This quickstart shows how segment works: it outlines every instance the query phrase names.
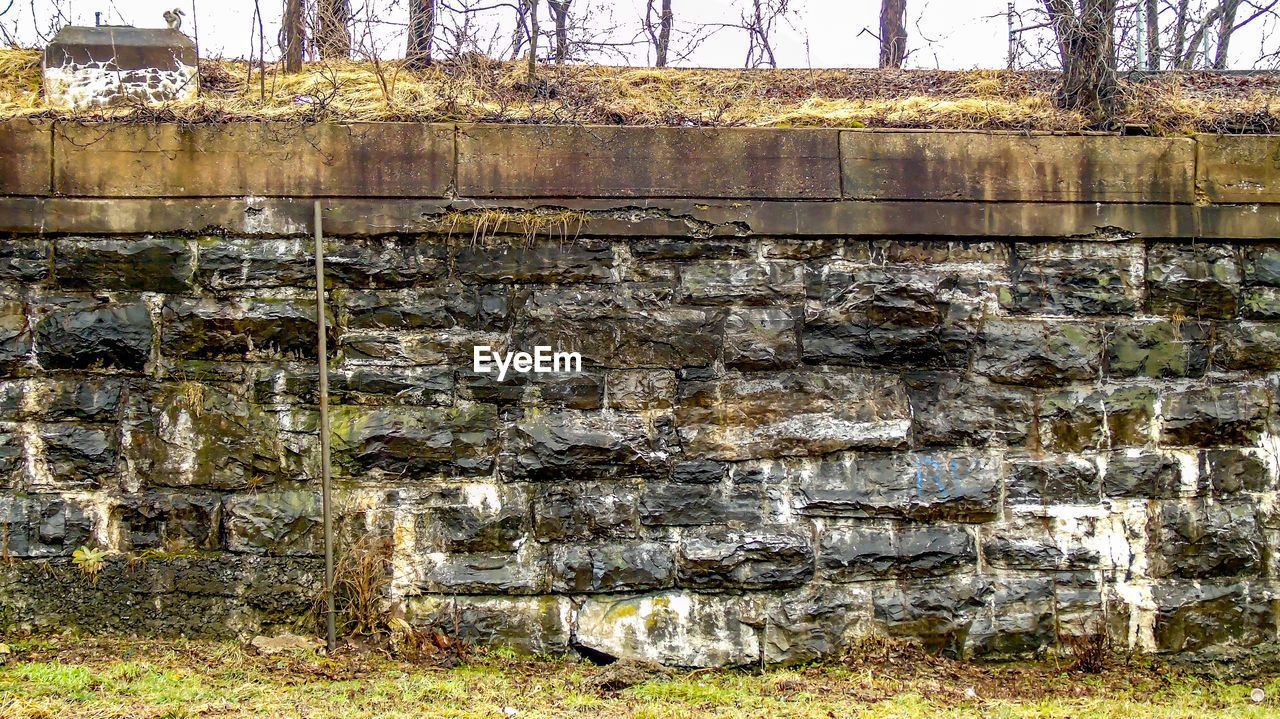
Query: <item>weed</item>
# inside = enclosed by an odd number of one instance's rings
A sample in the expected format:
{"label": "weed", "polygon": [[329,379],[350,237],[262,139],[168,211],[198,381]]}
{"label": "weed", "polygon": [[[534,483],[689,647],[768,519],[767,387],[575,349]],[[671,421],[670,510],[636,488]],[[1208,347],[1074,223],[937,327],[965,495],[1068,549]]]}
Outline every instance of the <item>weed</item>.
{"label": "weed", "polygon": [[104,565],[107,552],[101,549],[95,549],[83,545],[73,553],[73,564],[86,576],[90,579],[91,585],[95,586],[100,572]]}
{"label": "weed", "polygon": [[1095,617],[1085,623],[1083,630],[1080,634],[1062,636],[1061,638],[1068,648],[1075,661],[1070,667],[1072,671],[1097,675],[1106,669],[1112,652],[1112,643],[1105,618]]}

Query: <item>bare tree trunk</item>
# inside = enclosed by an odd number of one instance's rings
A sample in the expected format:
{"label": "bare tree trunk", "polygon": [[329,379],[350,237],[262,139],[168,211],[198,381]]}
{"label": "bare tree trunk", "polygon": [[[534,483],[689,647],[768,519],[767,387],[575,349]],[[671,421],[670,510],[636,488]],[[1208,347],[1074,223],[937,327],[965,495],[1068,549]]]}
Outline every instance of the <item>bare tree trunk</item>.
{"label": "bare tree trunk", "polygon": [[1114,28],[1117,0],[1082,0],[1078,16],[1072,0],[1043,0],[1057,37],[1062,63],[1062,85],[1059,95],[1060,104],[1065,108],[1084,112],[1096,122],[1103,122],[1113,117],[1117,86],[1115,63]]}
{"label": "bare tree trunk", "polygon": [[529,44],[527,60],[527,81],[531,90],[535,88],[536,82],[537,52],[538,46],[539,26],[537,14],[538,0],[520,0],[527,7],[527,15],[529,22]]}
{"label": "bare tree trunk", "polygon": [[673,15],[671,7],[671,0],[662,0],[662,9],[660,17],[660,26],[656,48],[656,64],[658,68],[666,67],[667,63],[671,32],[673,23]]}
{"label": "bare tree trunk", "polygon": [[282,24],[282,45],[285,73],[296,73],[301,71],[304,57],[305,33],[304,0],[286,0],[286,4]]}
{"label": "bare tree trunk", "polygon": [[906,7],[906,0],[882,0],[881,4],[880,25],[880,44],[879,67],[884,68],[901,68],[906,54],[907,34],[904,22]]}
{"label": "bare tree trunk", "polygon": [[406,55],[406,63],[409,67],[419,69],[431,64],[436,21],[436,0],[410,0],[410,9],[408,43]]}
{"label": "bare tree trunk", "polygon": [[1158,0],[1145,0],[1145,16],[1147,35],[1146,41],[1147,47],[1147,71],[1158,71],[1160,66],[1161,43],[1159,33],[1159,11]]}
{"label": "bare tree trunk", "polygon": [[1189,16],[1189,8],[1190,0],[1179,0],[1175,22],[1175,30],[1174,45],[1170,54],[1169,69],[1180,69],[1182,66],[1187,37],[1187,29],[1190,21]]}
{"label": "bare tree trunk", "polygon": [[1222,5],[1223,11],[1220,21],[1217,45],[1212,68],[1219,70],[1225,69],[1228,61],[1228,52],[1230,40],[1235,28],[1235,20],[1241,0],[1225,0]]}
{"label": "bare tree trunk", "polygon": [[318,22],[317,41],[320,57],[324,59],[349,59],[351,52],[351,40],[348,22],[350,15],[350,0],[317,0],[317,18]]}
{"label": "bare tree trunk", "polygon": [[1221,16],[1224,9],[1223,4],[1213,8],[1202,20],[1187,42],[1186,50],[1178,60],[1178,69],[1193,69],[1196,53],[1200,51],[1203,43],[1204,53],[1207,60],[1207,37],[1209,29]]}
{"label": "bare tree trunk", "polygon": [[671,32],[673,21],[673,16],[671,8],[672,0],[662,0],[661,6],[656,27],[654,22],[655,6],[656,0],[646,0],[646,11],[644,21],[644,28],[655,51],[655,67],[662,68],[667,66]]}
{"label": "bare tree trunk", "polygon": [[569,49],[567,24],[569,16],[569,6],[573,0],[548,0],[549,9],[555,25],[556,46],[555,51],[555,61],[557,65],[562,65],[567,58]]}
{"label": "bare tree trunk", "polygon": [[[754,0],[753,4],[754,12],[754,18],[752,24],[753,45],[757,51],[758,60],[767,62],[771,68],[777,69],[776,56],[771,46],[770,31],[770,24],[779,12],[770,7],[771,16],[766,20],[762,0]],[[750,50],[748,64],[750,64]]]}
{"label": "bare tree trunk", "polygon": [[524,0],[517,0],[516,7],[517,16],[512,38],[511,57],[512,61],[519,59],[520,51],[523,47],[528,35],[527,19],[528,9]]}

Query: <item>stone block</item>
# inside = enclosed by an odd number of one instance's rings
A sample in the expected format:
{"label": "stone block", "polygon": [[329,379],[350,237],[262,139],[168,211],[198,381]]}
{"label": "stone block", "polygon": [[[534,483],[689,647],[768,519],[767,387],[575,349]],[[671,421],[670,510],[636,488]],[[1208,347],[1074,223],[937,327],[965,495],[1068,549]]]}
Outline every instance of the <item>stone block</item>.
{"label": "stone block", "polygon": [[1038,427],[1040,431],[1040,446],[1051,451],[1065,451],[1098,450],[1147,445],[1153,441],[1152,423],[1158,398],[1156,388],[1136,386],[1111,386],[1098,389],[1073,389],[1046,396],[1041,399],[1038,410]]}
{"label": "stone block", "polygon": [[458,327],[477,329],[495,329],[502,325],[509,313],[509,297],[506,289],[488,286],[474,287],[442,284],[408,289],[373,291],[340,291],[335,294],[335,302],[338,306],[338,325],[343,328],[358,330],[409,330]]}
{"label": "stone block", "polygon": [[978,339],[978,347],[973,364],[974,371],[997,382],[1041,386],[1048,386],[1097,378],[1100,374],[1102,338],[1100,328],[1090,324],[1025,320],[991,320],[984,324]]}
{"label": "stone block", "polygon": [[982,554],[988,566],[1003,569],[1042,571],[1075,571],[1095,569],[1105,560],[1097,547],[1104,530],[1099,527],[1100,522],[1093,517],[1016,515],[1011,521],[985,527],[982,531]]}
{"label": "stone block", "polygon": [[49,195],[51,188],[51,179],[50,175],[52,139],[52,123],[32,121],[24,117],[0,122],[0,149],[7,159],[6,170],[0,178],[0,193],[7,195]]}
{"label": "stone block", "polygon": [[680,385],[675,421],[685,453],[690,457],[723,460],[735,460],[793,455],[820,454],[857,447],[892,448],[903,444],[910,428],[910,410],[904,386],[896,377],[867,372],[801,370],[760,376],[731,374],[722,378],[684,382]]}
{"label": "stone block", "polygon": [[982,306],[987,289],[975,279],[916,270],[886,271],[832,263],[811,274],[807,296],[818,305],[807,310],[801,340],[804,360],[811,363],[886,366],[966,368],[983,313]]}
{"label": "stone block", "polygon": [[[445,242],[416,235],[381,235],[383,236],[356,239],[345,237],[325,243],[326,282],[342,287],[375,289],[409,287],[439,280],[448,274],[448,256]],[[378,228],[377,234],[383,233],[386,229]]]}
{"label": "stone block", "polygon": [[482,552],[451,554],[426,559],[425,578],[420,587],[429,593],[460,594],[525,595],[545,593],[548,571],[546,559],[541,552],[525,547],[521,552]]}
{"label": "stone block", "polygon": [[123,378],[103,377],[93,377],[84,379],[36,379],[25,381],[17,387],[20,406],[15,406],[15,416],[53,421],[65,420],[95,422],[111,422],[119,417],[123,404],[122,399],[126,386]]}
{"label": "stone block", "polygon": [[1253,509],[1247,506],[1215,504],[1193,501],[1188,503],[1166,502],[1161,504],[1150,531],[1149,546],[1155,549],[1152,575],[1199,579],[1242,576],[1256,576],[1262,571],[1265,546]]}
{"label": "stone block", "polygon": [[499,426],[496,410],[492,405],[469,404],[443,408],[409,407],[381,407],[372,409],[344,406],[332,407],[330,421],[332,440],[333,463],[336,471],[355,477],[420,478],[441,475],[475,476],[490,474],[497,452]]}
{"label": "stone block", "polygon": [[237,299],[222,302],[210,299],[179,298],[166,300],[162,313],[161,354],[172,357],[218,360],[311,359],[315,357],[317,337],[314,304],[290,300]]}
{"label": "stone block", "polygon": [[1216,369],[1257,373],[1272,372],[1280,368],[1280,323],[1241,322],[1220,324],[1213,349],[1213,364]]}
{"label": "stone block", "polygon": [[606,400],[610,409],[625,411],[660,410],[673,408],[677,384],[675,372],[671,370],[613,370],[606,373]]}
{"label": "stone block", "polygon": [[639,509],[639,519],[646,526],[699,526],[730,523],[754,525],[762,521],[769,513],[769,503],[761,487],[726,487],[722,485],[703,485],[647,483],[643,488]]}
{"label": "stone block", "polygon": [[1184,476],[1184,467],[1177,457],[1162,452],[1131,450],[1112,453],[1108,456],[1102,483],[1103,494],[1108,497],[1153,499],[1172,498],[1195,493],[1197,489],[1197,478]]}
{"label": "stone block", "polygon": [[736,530],[719,528],[701,529],[686,533],[681,539],[677,572],[678,584],[683,587],[725,589],[752,589],[790,587],[803,584],[814,575],[814,553],[809,538],[800,532],[799,528],[757,527],[747,530]]}
{"label": "stone block", "polygon": [[957,578],[948,580],[925,580],[913,582],[900,582],[877,586],[873,593],[873,610],[875,623],[892,636],[912,638],[920,641],[927,651],[962,658],[965,654],[965,646],[971,629],[982,612],[987,609],[995,588],[986,580]]}
{"label": "stone block", "polygon": [[1141,308],[1143,300],[1145,248],[1142,242],[1113,243],[1088,241],[1060,243],[1014,244],[1011,253],[1009,290],[1001,294],[1001,305],[1012,312],[1042,315],[1084,315],[1133,314]]}
{"label": "stone block", "polygon": [[1214,496],[1226,496],[1244,492],[1254,493],[1272,491],[1276,490],[1276,480],[1271,471],[1273,459],[1265,454],[1265,450],[1244,449],[1205,450],[1199,454],[1199,474],[1211,486]]}
{"label": "stone block", "polygon": [[1156,651],[1166,653],[1191,652],[1212,648],[1236,646],[1249,647],[1274,638],[1276,633],[1269,601],[1244,584],[1203,584],[1199,582],[1166,582],[1155,585],[1153,591],[1156,608],[1153,630]]}
{"label": "stone block", "polygon": [[784,369],[799,364],[798,324],[793,312],[778,308],[733,308],[725,321],[725,340],[723,360],[726,366],[746,370]]}
{"label": "stone block", "polygon": [[760,128],[725,129],[583,126],[558,127],[465,125],[458,128],[458,194],[466,197],[636,197],[837,198],[840,194],[838,133],[831,130],[781,130]]}
{"label": "stone block", "polygon": [[1000,498],[1000,467],[997,458],[984,454],[903,452],[889,455],[863,455],[817,460],[799,470],[796,480],[795,509],[804,514],[818,516],[854,517],[883,517],[919,520],[987,521],[996,515]]}
{"label": "stone block", "polygon": [[613,543],[592,545],[576,544],[557,547],[552,555],[552,591],[577,594],[586,593],[653,590],[672,586],[675,575],[675,565],[670,548],[665,544],[653,542]]}
{"label": "stone block", "polygon": [[1279,188],[1273,159],[1277,151],[1275,139],[1267,135],[1231,135],[1206,133],[1196,135],[1197,159],[1196,188],[1211,203],[1245,204],[1272,201]]}
{"label": "stone block", "polygon": [[227,495],[223,498],[224,540],[228,551],[273,556],[315,556],[323,553],[322,523],[319,492],[307,490],[289,490],[278,492]]}
{"label": "stone block", "polygon": [[129,397],[122,429],[125,441],[122,449],[131,478],[148,487],[194,487],[224,490],[234,490],[270,484],[295,474],[302,460],[283,440],[276,421],[261,406],[248,403],[220,384],[189,382],[156,384]]}
{"label": "stone block", "polygon": [[1115,378],[1147,377],[1154,378],[1200,377],[1204,375],[1207,366],[1213,325],[1205,322],[1183,321],[1125,322],[1116,325],[1106,338],[1106,368],[1108,376]]}
{"label": "stone block", "polygon": [[1049,649],[1060,642],[1052,580],[1044,578],[1000,580],[990,600],[990,611],[979,616],[970,627],[965,640],[965,655],[988,661],[1025,659],[1043,656]]}
{"label": "stone block", "polygon": [[1168,393],[1163,399],[1163,422],[1161,443],[1166,445],[1213,446],[1248,446],[1256,444],[1262,432],[1269,431],[1272,420],[1273,397],[1270,388],[1261,384],[1230,384],[1193,387]]}
{"label": "stone block", "polygon": [[459,497],[417,515],[415,519],[415,529],[418,539],[417,552],[443,551],[452,552],[515,552],[525,539],[529,526],[529,504],[523,490],[509,486],[486,484],[463,485],[464,490]]}
{"label": "stone block", "polygon": [[668,474],[670,461],[665,433],[659,424],[639,415],[609,414],[570,411],[548,412],[529,410],[514,426],[507,443],[510,460],[505,466],[514,477],[537,480],[572,479],[598,479],[612,477],[654,477]]}
{"label": "stone block", "polygon": [[941,576],[977,567],[977,553],[973,536],[965,527],[895,525],[881,523],[833,524],[823,529],[819,538],[818,562],[823,577],[831,581],[842,582],[899,577],[910,578]]}
{"label": "stone block", "polygon": [[[49,273],[51,253],[53,243],[46,240],[35,240],[23,238],[10,238],[0,249],[0,281],[28,287],[38,286],[44,283]],[[6,123],[0,123],[1,127]]]}
{"label": "stone block", "polygon": [[635,483],[623,481],[611,482],[575,482],[539,484],[534,487],[532,503],[534,532],[539,540],[570,541],[615,538],[630,538],[636,536],[639,487]]}
{"label": "stone block", "polygon": [[1192,203],[1196,172],[1195,143],[1186,138],[1078,137],[1044,135],[932,132],[900,132],[894,133],[847,131],[840,133],[845,197],[872,200],[924,199],[949,201],[1122,203],[1143,202]]}
{"label": "stone block", "polygon": [[3,537],[5,554],[20,558],[38,558],[58,556],[69,556],[82,545],[91,545],[95,524],[92,506],[81,500],[45,494],[0,495],[0,514],[7,529]]}
{"label": "stone block", "polygon": [[314,243],[301,239],[246,238],[240,237],[210,237],[197,240],[198,253],[195,278],[198,285],[214,292],[220,292],[279,287],[315,287]]}
{"label": "stone block", "polygon": [[[453,125],[444,124],[402,123],[324,123],[301,125],[290,122],[249,122],[209,126],[197,124],[117,124],[106,127],[60,123],[53,141],[53,186],[58,194],[104,197],[442,197],[452,179],[454,166]],[[281,172],[285,168],[308,167],[309,172]],[[304,225],[294,232],[311,229]]]}
{"label": "stone block", "polygon": [[222,505],[218,495],[205,492],[146,492],[121,497],[111,512],[111,518],[121,537],[121,549],[125,551],[156,549],[168,552],[214,550],[218,548]]}
{"label": "stone block", "polygon": [[711,365],[721,354],[722,322],[719,313],[711,309],[660,305],[653,306],[630,299],[622,292],[564,288],[534,292],[515,315],[512,341],[516,347],[550,346],[555,351],[580,353],[585,363],[608,368],[631,369],[670,369]]}
{"label": "stone block", "polygon": [[39,440],[43,450],[37,465],[36,474],[28,480],[30,484],[44,489],[97,488],[112,479],[117,468],[118,450],[118,439],[114,433],[100,428],[64,423],[41,425],[38,432]]}
{"label": "stone block", "polygon": [[[141,371],[151,356],[153,326],[149,310],[145,304],[139,302],[114,304],[98,307],[70,307],[53,311],[38,320],[35,331],[36,356],[41,366],[48,369],[120,369]],[[22,342],[22,334],[15,327],[12,333],[0,327],[0,350]]]}
{"label": "stone block", "polygon": [[666,665],[691,667],[742,666],[758,662],[759,645],[755,629],[745,623],[739,597],[704,594],[681,591],[668,591],[659,593],[627,597],[600,595],[588,597],[579,611],[576,630],[576,642],[594,654],[607,657],[656,661]]}
{"label": "stone block", "polygon": [[906,375],[905,381],[912,408],[912,434],[916,442],[927,445],[959,445],[982,446],[997,444],[1012,446],[1025,446],[1031,431],[1034,400],[1032,390],[989,383],[976,377],[945,373],[922,372]]}
{"label": "stone block", "polygon": [[1151,243],[1148,247],[1147,270],[1148,298],[1148,310],[1153,313],[1194,319],[1207,318],[1229,319],[1236,316],[1242,279],[1238,250],[1226,245]]}
{"label": "stone block", "polygon": [[874,631],[872,624],[871,592],[867,585],[834,585],[811,582],[803,587],[793,590],[762,595],[763,617],[751,619],[763,624],[760,634],[765,662],[775,664],[796,664],[838,655],[844,650],[855,646]]}
{"label": "stone block", "polygon": [[53,267],[57,284],[61,289],[92,291],[110,290],[185,293],[190,289],[194,269],[194,255],[187,241],[173,238],[146,238],[135,240],[110,240],[69,238],[55,242]]}
{"label": "stone block", "polygon": [[1280,319],[1280,287],[1247,287],[1241,292],[1240,309],[1241,316],[1247,319],[1258,320],[1275,320]]}
{"label": "stone block", "polygon": [[524,374],[510,372],[500,382],[495,372],[477,373],[468,368],[457,372],[459,396],[464,399],[503,405],[519,403],[527,407],[560,407],[576,410],[592,410],[602,408],[606,377],[599,371],[587,368],[580,372],[559,372]]}
{"label": "stone block", "polygon": [[1280,246],[1273,244],[1258,244],[1244,247],[1242,270],[1245,284],[1255,286],[1280,287]]}
{"label": "stone block", "polygon": [[527,655],[559,654],[568,650],[572,623],[573,607],[570,598],[551,596],[512,597],[447,596],[428,595],[411,597],[406,602],[406,620],[415,626],[434,631],[445,636],[453,636],[456,627],[458,638],[475,643],[505,647]]}
{"label": "stone block", "polygon": [[1006,480],[1006,501],[1011,505],[1093,504],[1101,500],[1101,478],[1098,467],[1092,460],[1073,455],[1061,455],[1049,458],[1027,455],[1013,455],[1005,458],[1009,468]]}
{"label": "stone block", "polygon": [[701,460],[691,460],[676,463],[673,468],[672,476],[673,482],[692,484],[716,484],[728,477],[728,467],[725,463]]}
{"label": "stone block", "polygon": [[616,281],[615,268],[617,260],[611,244],[593,241],[575,240],[570,242],[556,243],[537,242],[529,245],[518,245],[491,243],[465,245],[453,253],[452,263],[455,276],[468,284],[491,283],[604,283]]}
{"label": "stone block", "polygon": [[680,298],[690,304],[717,304],[754,305],[801,299],[805,292],[804,265],[793,261],[703,261],[686,262],[680,269]]}

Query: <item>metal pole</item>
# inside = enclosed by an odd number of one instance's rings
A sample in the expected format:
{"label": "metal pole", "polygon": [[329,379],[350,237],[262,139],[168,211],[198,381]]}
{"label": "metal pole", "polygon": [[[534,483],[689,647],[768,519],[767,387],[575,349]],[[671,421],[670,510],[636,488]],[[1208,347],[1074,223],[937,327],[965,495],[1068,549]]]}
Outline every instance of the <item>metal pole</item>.
{"label": "metal pole", "polygon": [[336,633],[332,517],[330,490],[330,437],[328,405],[327,349],[325,311],[324,259],[321,202],[317,199],[314,204],[315,240],[316,299],[318,346],[321,463],[322,467],[322,501],[325,574],[327,646],[330,653],[336,649]]}

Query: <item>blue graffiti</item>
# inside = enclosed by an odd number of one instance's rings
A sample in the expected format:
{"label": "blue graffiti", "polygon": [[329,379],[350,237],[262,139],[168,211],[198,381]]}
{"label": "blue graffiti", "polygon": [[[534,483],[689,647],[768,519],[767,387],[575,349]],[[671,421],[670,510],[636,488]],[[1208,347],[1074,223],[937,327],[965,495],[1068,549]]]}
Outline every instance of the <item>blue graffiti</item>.
{"label": "blue graffiti", "polygon": [[[962,480],[962,472],[960,464],[954,459],[949,463],[950,475],[949,479],[940,462],[927,457],[917,457],[916,475],[917,495],[920,500],[924,502],[926,479],[936,487],[938,495],[945,500],[948,496],[948,478],[953,487],[958,485]],[[926,466],[932,469],[926,474]]]}

